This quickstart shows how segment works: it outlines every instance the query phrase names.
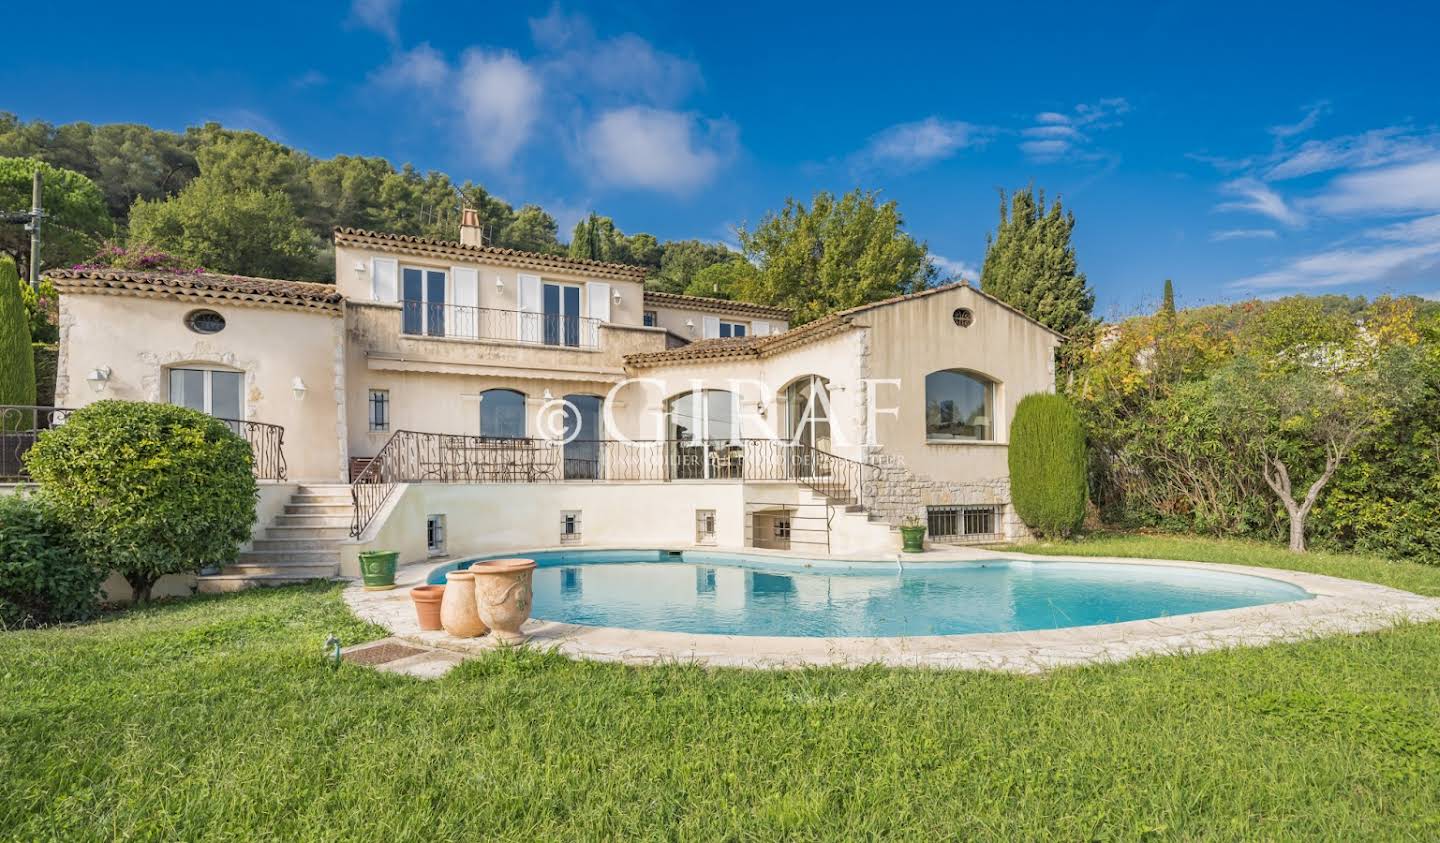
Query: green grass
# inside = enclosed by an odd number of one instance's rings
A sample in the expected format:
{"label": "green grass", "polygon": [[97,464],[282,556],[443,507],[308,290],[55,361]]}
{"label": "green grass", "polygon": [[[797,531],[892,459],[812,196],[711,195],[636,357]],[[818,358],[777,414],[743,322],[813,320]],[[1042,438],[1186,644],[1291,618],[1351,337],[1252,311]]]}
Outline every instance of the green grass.
{"label": "green grass", "polygon": [[[0,837],[21,840],[190,840],[989,839],[1124,840],[1145,839],[1435,839],[1440,836],[1440,625],[1413,625],[1378,634],[1058,671],[1041,677],[888,669],[753,672],[682,667],[639,668],[576,662],[532,652],[500,653],[465,664],[440,681],[421,682],[347,665],[332,673],[320,656],[327,633],[353,643],[381,634],[348,616],[334,587],[314,586],[173,603],[74,628],[0,633]],[[1254,548],[1165,538],[1086,541],[1085,550],[1257,561]],[[1436,591],[1440,571],[1354,558],[1294,560],[1287,564]]]}
{"label": "green grass", "polygon": [[1137,557],[1222,563],[1287,569],[1373,582],[1427,596],[1440,596],[1440,567],[1384,559],[1372,556],[1314,551],[1297,554],[1280,545],[1246,540],[1224,539],[1168,534],[1096,533],[1072,541],[1060,542],[1042,542],[1005,546],[998,549],[1049,555]]}

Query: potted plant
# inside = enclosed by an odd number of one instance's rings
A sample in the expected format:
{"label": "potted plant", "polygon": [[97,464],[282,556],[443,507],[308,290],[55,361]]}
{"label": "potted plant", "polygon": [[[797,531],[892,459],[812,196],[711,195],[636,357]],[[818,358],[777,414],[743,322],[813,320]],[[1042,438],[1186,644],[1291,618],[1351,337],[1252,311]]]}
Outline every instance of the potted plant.
{"label": "potted plant", "polygon": [[902,551],[909,553],[918,553],[924,551],[924,538],[926,531],[926,526],[917,516],[911,515],[903,520],[899,529],[902,537]]}
{"label": "potted plant", "polygon": [[398,557],[398,551],[362,551],[359,555],[360,568],[365,589],[374,591],[395,589],[395,580]]}

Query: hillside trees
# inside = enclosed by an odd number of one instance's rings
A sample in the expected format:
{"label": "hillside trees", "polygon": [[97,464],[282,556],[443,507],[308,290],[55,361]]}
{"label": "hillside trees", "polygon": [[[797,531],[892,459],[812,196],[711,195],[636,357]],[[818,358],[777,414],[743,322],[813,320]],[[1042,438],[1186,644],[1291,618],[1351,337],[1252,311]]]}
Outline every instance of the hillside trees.
{"label": "hillside trees", "polygon": [[1005,193],[1001,193],[999,225],[995,233],[987,238],[987,247],[981,273],[981,289],[1010,304],[1054,330],[1068,336],[1085,334],[1093,326],[1092,313],[1096,299],[1078,265],[1072,239],[1075,222],[1074,213],[1066,212],[1058,198],[1047,210],[1044,193],[1028,187],[1011,195],[1007,210]]}

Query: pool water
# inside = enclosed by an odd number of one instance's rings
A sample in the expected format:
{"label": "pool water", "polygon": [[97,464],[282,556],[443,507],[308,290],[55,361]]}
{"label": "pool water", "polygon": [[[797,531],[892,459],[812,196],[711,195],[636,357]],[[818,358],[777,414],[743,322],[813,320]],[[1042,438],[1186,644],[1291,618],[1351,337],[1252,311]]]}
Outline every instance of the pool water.
{"label": "pool water", "polygon": [[[1009,560],[913,565],[819,562],[725,554],[669,554],[655,550],[528,554],[539,563],[534,576],[533,618],[576,624],[646,630],[752,636],[877,637],[1004,632],[1094,625],[1307,599],[1312,595],[1299,587],[1258,576],[1157,565]],[[451,564],[431,575],[431,582],[442,582]]]}

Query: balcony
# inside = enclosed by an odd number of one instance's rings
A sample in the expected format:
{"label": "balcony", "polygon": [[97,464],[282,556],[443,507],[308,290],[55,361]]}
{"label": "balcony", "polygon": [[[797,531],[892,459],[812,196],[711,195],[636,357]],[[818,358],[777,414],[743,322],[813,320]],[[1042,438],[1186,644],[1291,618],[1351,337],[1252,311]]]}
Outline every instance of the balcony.
{"label": "balcony", "polygon": [[599,348],[599,326],[603,321],[596,318],[453,305],[405,299],[402,303],[402,335],[414,337],[493,341],[531,345],[593,350]]}

